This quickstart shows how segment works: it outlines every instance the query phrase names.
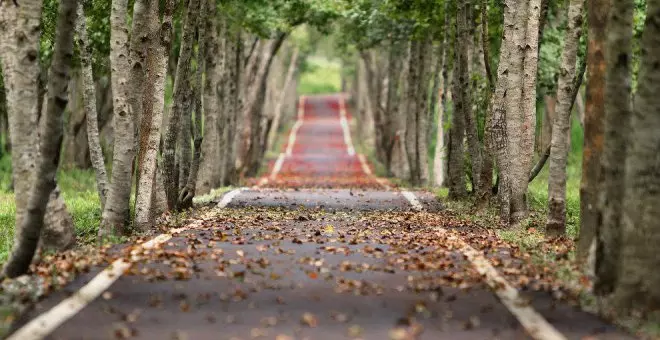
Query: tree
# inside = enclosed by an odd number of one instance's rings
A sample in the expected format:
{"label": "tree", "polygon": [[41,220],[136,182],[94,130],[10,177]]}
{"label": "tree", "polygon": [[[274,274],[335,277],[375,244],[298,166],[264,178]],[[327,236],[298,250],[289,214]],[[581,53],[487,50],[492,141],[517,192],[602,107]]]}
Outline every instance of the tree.
{"label": "tree", "polygon": [[33,258],[41,235],[49,198],[56,185],[56,176],[58,167],[63,135],[63,113],[68,101],[67,93],[73,52],[73,35],[76,18],[77,0],[65,0],[60,3],[58,12],[57,25],[57,33],[48,80],[48,91],[46,105],[42,122],[42,134],[39,147],[40,147],[38,166],[36,173],[32,180],[27,208],[20,223],[19,236],[4,270],[4,274],[10,277],[16,277],[26,273]]}
{"label": "tree", "polygon": [[[39,0],[21,1],[20,7],[15,6],[13,2],[8,1],[0,4],[0,53],[6,93],[9,134],[12,149],[13,184],[16,207],[16,221],[21,224],[27,211],[30,191],[34,181],[36,162],[40,156],[38,129],[40,118],[39,91],[40,63],[39,56],[40,16],[43,4]],[[75,241],[72,218],[68,212],[57,185],[50,195],[45,218],[45,229],[42,236],[42,245],[46,248],[64,249],[72,245]],[[17,228],[15,232],[16,244],[22,239],[21,229]]]}
{"label": "tree", "polygon": [[560,75],[557,90],[557,107],[552,132],[550,163],[550,173],[548,183],[548,193],[549,197],[548,208],[548,217],[546,227],[546,235],[552,237],[565,235],[566,223],[566,170],[569,147],[570,121],[573,98],[572,96],[575,76],[578,47],[581,31],[584,0],[573,0],[569,2],[566,35],[564,39],[564,45]]}
{"label": "tree", "polygon": [[105,162],[99,136],[98,118],[96,104],[96,92],[92,71],[92,53],[87,34],[86,21],[83,2],[79,2],[77,12],[77,21],[76,30],[78,38],[77,41],[81,62],[81,69],[83,85],[83,102],[86,119],[87,133],[91,161],[95,171],[97,187],[101,204],[101,210],[105,205],[108,188],[108,180],[105,166]]}
{"label": "tree", "polygon": [[447,73],[447,52],[449,49],[447,37],[449,28],[448,3],[449,2],[445,1],[443,14],[444,20],[442,32],[442,40],[439,45],[440,71],[438,89],[439,93],[438,96],[437,109],[438,115],[437,124],[436,145],[434,155],[434,163],[433,167],[434,183],[437,186],[445,186],[446,171],[446,160],[447,154],[445,146],[445,128],[446,114],[445,110],[446,92],[445,88],[448,84],[446,83]]}
{"label": "tree", "polygon": [[603,122],[604,110],[605,76],[601,70],[605,70],[606,66],[605,59],[605,50],[607,26],[607,21],[611,0],[587,0],[588,24],[587,73],[589,75],[586,90],[587,99],[585,108],[584,129],[584,147],[582,165],[582,178],[580,186],[580,231],[577,250],[579,259],[586,259],[595,237],[597,229],[601,219],[598,201],[598,194],[601,189],[600,185],[601,179],[601,161],[603,146]]}
{"label": "tree", "polygon": [[157,158],[161,133],[161,123],[165,104],[164,100],[166,76],[172,40],[174,0],[166,0],[161,24],[158,19],[158,9],[152,1],[149,5],[149,24],[151,35],[147,56],[145,61],[148,72],[145,84],[140,127],[138,159],[138,182],[136,196],[136,212],[135,221],[137,226],[143,229],[151,224],[155,209],[154,202],[158,186],[157,179]]}
{"label": "tree", "polygon": [[633,111],[632,102],[632,53],[634,1],[621,0],[613,2],[609,13],[607,39],[606,60],[607,69],[605,95],[604,139],[601,175],[603,180],[600,195],[600,209],[602,213],[602,223],[596,231],[597,254],[601,254],[596,260],[596,275],[595,292],[601,295],[611,294],[618,282],[622,229],[622,214],[625,203],[623,200],[626,182],[625,169],[630,134],[629,125]]}
{"label": "tree", "polygon": [[111,49],[110,54],[111,72],[111,78],[113,93],[113,118],[115,138],[111,178],[111,183],[102,216],[102,221],[98,231],[100,239],[115,234],[128,234],[127,226],[129,222],[129,204],[131,189],[133,169],[132,169],[135,150],[134,113],[129,103],[130,89],[129,85],[130,79],[130,67],[128,30],[126,21],[128,0],[113,0],[111,16]]}
{"label": "tree", "polygon": [[181,117],[184,111],[183,107],[190,81],[190,66],[193,49],[194,39],[194,33],[197,26],[199,4],[199,0],[190,0],[186,8],[183,30],[181,40],[180,53],[178,61],[174,83],[174,93],[173,104],[167,128],[163,150],[163,163],[165,178],[165,187],[167,198],[168,209],[175,212],[178,208],[179,186],[179,174],[176,170],[175,163],[175,158],[177,147],[177,141],[179,134]]}
{"label": "tree", "polygon": [[[622,217],[617,227],[616,215],[608,213],[602,216],[611,220],[604,224],[608,229],[600,235],[597,256],[599,285],[601,296],[605,296],[605,311],[625,316],[632,313],[646,317],[654,317],[660,300],[660,275],[656,269],[660,264],[660,259],[655,255],[660,237],[660,230],[657,222],[660,215],[657,207],[660,202],[660,165],[657,151],[660,144],[660,136],[657,132],[660,128],[660,98],[657,94],[660,80],[660,25],[660,1],[648,0],[647,5],[647,14],[641,41],[641,56],[637,90],[634,100],[633,114],[628,116],[630,120],[630,133],[625,166],[625,191],[623,197],[607,196],[606,205],[618,201],[623,203]],[[623,57],[628,53],[631,3],[613,3],[610,17],[607,61],[614,57],[617,62],[608,66],[608,89],[610,77],[620,80],[630,68],[625,65]],[[610,125],[612,116],[626,118],[626,106],[609,108],[615,101],[608,98],[606,106],[606,137],[612,138]],[[607,142],[604,159],[612,160],[625,144],[621,140],[624,136],[620,135]],[[619,104],[625,104],[629,98],[629,90],[617,93]],[[605,194],[619,195],[622,191],[609,187]],[[619,246],[617,250],[601,248],[605,246],[616,246],[618,242]],[[612,168],[608,167],[604,175],[608,176]],[[626,83],[611,86],[626,87]],[[609,146],[619,150],[608,150]]]}

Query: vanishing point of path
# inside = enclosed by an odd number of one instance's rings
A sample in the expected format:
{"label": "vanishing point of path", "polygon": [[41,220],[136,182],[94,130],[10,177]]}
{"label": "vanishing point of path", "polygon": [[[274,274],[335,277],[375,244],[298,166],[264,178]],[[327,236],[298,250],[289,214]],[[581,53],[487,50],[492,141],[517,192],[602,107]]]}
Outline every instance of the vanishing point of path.
{"label": "vanishing point of path", "polygon": [[19,320],[12,339],[342,339],[632,339],[594,316],[550,297],[543,275],[530,276],[524,254],[498,240],[492,233],[471,227],[442,213],[442,208],[431,193],[396,190],[386,180],[375,177],[364,157],[355,152],[349,130],[350,117],[341,96],[301,97],[297,120],[289,133],[281,155],[270,164],[267,176],[253,180],[254,187],[232,190],[210,207],[202,208],[180,228],[168,231],[144,243],[110,251],[107,267],[93,269],[41,302]]}

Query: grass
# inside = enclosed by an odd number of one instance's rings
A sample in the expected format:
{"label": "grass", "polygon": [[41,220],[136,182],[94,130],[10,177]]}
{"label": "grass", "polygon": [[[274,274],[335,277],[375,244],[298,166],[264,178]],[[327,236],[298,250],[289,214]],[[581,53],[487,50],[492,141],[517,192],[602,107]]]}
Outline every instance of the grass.
{"label": "grass", "polygon": [[310,56],[306,61],[299,79],[298,86],[298,95],[305,95],[336,93],[341,91],[341,77],[340,73],[341,65],[339,62],[325,58],[326,57]]}

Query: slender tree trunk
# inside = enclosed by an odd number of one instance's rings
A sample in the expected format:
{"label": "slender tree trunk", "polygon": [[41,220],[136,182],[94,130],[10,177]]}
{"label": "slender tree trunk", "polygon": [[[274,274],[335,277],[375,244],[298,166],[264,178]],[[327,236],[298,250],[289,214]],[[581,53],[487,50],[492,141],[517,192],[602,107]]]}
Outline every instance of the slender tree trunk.
{"label": "slender tree trunk", "polygon": [[4,274],[10,277],[16,277],[27,272],[37,247],[44,224],[44,218],[51,193],[55,190],[57,171],[63,136],[63,113],[68,102],[67,94],[73,51],[73,36],[76,18],[77,0],[64,0],[59,4],[55,42],[53,49],[53,55],[48,80],[48,90],[46,106],[41,124],[43,134],[40,139],[40,155],[36,173],[33,183],[30,189],[28,205],[23,218],[19,223],[20,227],[20,238],[13,248],[12,253],[4,269]]}
{"label": "slender tree trunk", "polygon": [[[620,261],[618,279],[616,283],[615,295],[608,307],[622,314],[632,313],[636,316],[648,317],[652,321],[656,320],[660,297],[660,259],[657,255],[657,249],[660,242],[660,230],[657,223],[660,218],[660,164],[658,156],[658,146],[660,142],[660,96],[658,96],[660,81],[660,0],[648,0],[647,5],[647,14],[641,41],[641,59],[637,90],[634,101],[634,113],[631,117],[630,128],[632,133],[628,147],[626,167],[626,185],[622,223],[622,233],[620,253],[610,253],[598,254],[601,258],[607,256],[614,262]],[[623,10],[611,19],[623,21],[614,25],[628,26],[628,9],[622,8],[625,4],[619,4],[614,7]],[[619,93],[622,102],[627,100],[628,91]],[[617,27],[611,31],[608,25],[613,39],[619,31]],[[625,37],[627,30],[621,37]]]}
{"label": "slender tree trunk", "polygon": [[[194,119],[192,129],[193,141],[193,155],[188,176],[184,188],[180,191],[179,200],[180,209],[188,209],[192,207],[195,195],[196,183],[199,169],[201,154],[201,146],[203,141],[202,128],[202,117],[203,113],[202,102],[202,96],[203,76],[205,67],[204,60],[206,57],[206,50],[208,49],[207,30],[206,19],[204,24],[199,26],[198,35],[197,66],[194,83],[193,82],[192,98],[194,109]],[[205,0],[201,0],[204,1],[200,5],[201,13],[209,17],[212,12],[209,6],[214,7],[214,3],[210,4]]]}
{"label": "slender tree trunk", "polygon": [[245,175],[252,177],[256,175],[261,165],[262,157],[264,153],[262,140],[263,132],[265,128],[262,124],[264,115],[263,113],[268,79],[273,61],[279,51],[287,35],[281,31],[273,41],[264,57],[265,61],[265,65],[260,66],[260,70],[257,76],[258,83],[256,84],[257,88],[256,97],[254,101],[248,101],[248,105],[246,109],[250,110],[251,123],[250,146],[248,150],[246,161]]}
{"label": "slender tree trunk", "polygon": [[82,2],[78,2],[77,17],[77,24],[78,46],[80,53],[82,78],[83,84],[83,98],[86,120],[87,132],[91,161],[95,170],[97,187],[102,209],[105,205],[108,187],[108,180],[105,166],[105,162],[100,142],[97,111],[96,104],[96,91],[92,73],[92,64],[91,47],[88,42],[85,16]]}
{"label": "slender tree trunk", "polygon": [[[454,199],[459,199],[463,198],[467,195],[465,184],[464,157],[464,145],[465,119],[463,115],[463,103],[461,94],[459,75],[460,71],[455,68],[453,74],[454,79],[452,84],[454,88],[452,91],[453,103],[454,108],[452,112],[450,129],[449,134],[449,154],[448,177],[449,198]],[[458,68],[458,50],[455,51],[455,67]]]}
{"label": "slender tree trunk", "polygon": [[183,94],[182,114],[179,126],[178,138],[176,150],[176,162],[178,170],[178,192],[180,193],[186,185],[189,176],[192,159],[192,150],[191,143],[193,110],[195,93],[193,77],[193,73],[191,70],[188,74],[189,78],[185,83],[187,87],[184,96]]}
{"label": "slender tree trunk", "polygon": [[581,224],[577,250],[578,259],[586,260],[592,243],[595,239],[596,231],[601,222],[601,214],[598,205],[598,196],[601,189],[601,160],[603,148],[603,129],[605,82],[604,70],[606,69],[605,52],[607,25],[607,18],[612,0],[587,0],[588,21],[587,65],[588,81],[586,91],[587,99],[585,109],[583,158],[582,163],[582,174],[580,188],[580,218]]}
{"label": "slender tree trunk", "polygon": [[528,180],[528,175],[534,152],[534,146],[536,103],[536,86],[538,55],[538,48],[527,48],[526,46],[538,46],[538,31],[540,8],[540,0],[521,0],[517,8],[516,21],[516,29],[514,33],[514,49],[511,54],[511,71],[508,75],[507,106],[507,131],[509,139],[509,153],[516,156],[511,159],[509,182],[510,186],[510,222],[516,223],[527,217],[528,211],[526,199]]}
{"label": "slender tree trunk", "polygon": [[410,176],[409,180],[412,186],[417,186],[421,185],[421,174],[418,160],[417,137],[417,133],[419,128],[416,109],[416,105],[418,101],[418,96],[423,95],[418,92],[419,86],[417,85],[421,82],[420,73],[420,66],[418,63],[421,52],[420,50],[422,42],[414,40],[409,44],[410,54],[408,65],[406,101],[405,112],[406,121],[405,128],[405,140],[406,152],[410,169]]}
{"label": "slender tree trunk", "polygon": [[103,213],[102,222],[99,228],[99,237],[103,238],[112,234],[126,234],[129,221],[129,203],[132,184],[133,161],[135,150],[134,114],[129,103],[130,92],[131,88],[128,83],[130,78],[130,69],[128,32],[126,20],[127,14],[127,0],[113,0],[111,11],[111,49],[110,54],[112,87],[113,91],[113,108],[114,114],[113,119],[115,140],[114,144],[113,159],[110,188]]}
{"label": "slender tree trunk", "polygon": [[460,99],[460,106],[461,112],[456,112],[464,117],[467,139],[468,149],[471,161],[472,189],[475,194],[480,184],[481,164],[481,147],[478,135],[478,130],[475,112],[472,108],[471,83],[471,74],[469,56],[473,38],[470,34],[470,27],[473,23],[468,20],[470,16],[471,4],[469,0],[462,0],[459,8],[457,11],[457,33],[460,43],[456,45],[458,49],[457,54],[458,87]]}
{"label": "slender tree trunk", "polygon": [[237,135],[237,125],[238,116],[242,106],[242,85],[241,87],[243,69],[242,48],[242,38],[240,33],[227,39],[227,55],[228,59],[227,68],[227,91],[224,98],[225,118],[226,125],[224,132],[225,140],[227,151],[223,161],[225,171],[224,180],[224,184],[229,185],[238,183],[238,176],[235,161],[238,142]]}
{"label": "slender tree trunk", "polygon": [[501,46],[501,50],[497,72],[497,81],[490,102],[490,109],[491,113],[487,116],[487,127],[485,138],[489,139],[488,144],[491,148],[490,153],[496,155],[499,184],[498,192],[500,207],[500,215],[503,220],[508,222],[510,218],[510,186],[509,176],[511,159],[508,148],[509,140],[507,129],[508,114],[508,108],[506,104],[510,70],[513,66],[511,55],[514,48],[513,27],[515,26],[516,0],[506,0],[504,10],[504,28]]}
{"label": "slender tree trunk", "polygon": [[585,0],[571,0],[569,4],[566,34],[564,40],[564,45],[560,70],[560,75],[557,87],[557,115],[553,123],[550,162],[550,171],[548,183],[548,215],[545,234],[549,237],[557,237],[565,234],[566,226],[566,171],[567,161],[570,145],[568,144],[570,131],[570,122],[574,81],[579,40],[581,35],[582,19],[582,12]]}
{"label": "slender tree trunk", "polygon": [[204,133],[201,148],[201,156],[199,168],[199,175],[196,182],[196,193],[205,194],[222,184],[222,158],[226,147],[222,128],[225,124],[222,113],[224,108],[222,95],[226,86],[221,84],[226,61],[226,51],[222,45],[218,31],[218,18],[216,14],[216,7],[208,3],[209,11],[206,22],[207,38],[207,45],[205,58],[206,78],[205,76],[203,109],[204,115]]}
{"label": "slender tree trunk", "polygon": [[151,39],[146,60],[147,74],[143,98],[139,146],[139,180],[136,196],[136,213],[135,222],[139,229],[146,229],[151,225],[157,209],[155,205],[157,193],[160,187],[157,174],[157,158],[160,145],[160,140],[164,107],[165,87],[168,64],[169,59],[168,55],[171,48],[172,40],[174,0],[167,0],[165,3],[162,24],[158,17],[158,7],[155,2],[151,2],[149,8]]}
{"label": "slender tree trunk", "polygon": [[[490,63],[488,24],[487,9],[487,3],[481,4],[481,21],[478,26],[477,39],[477,53],[475,57],[477,60],[476,64],[480,77],[485,83],[483,106],[483,113],[485,122],[489,121],[490,109],[490,99],[493,89],[493,78]],[[491,154],[490,139],[485,137],[491,132],[487,131],[490,127],[484,123],[483,140],[480,146],[481,158],[481,164],[478,175],[479,177],[479,184],[476,189],[476,200],[477,206],[484,207],[489,203],[492,195],[493,175],[493,155]],[[480,85],[473,86],[478,89]]]}
{"label": "slender tree trunk", "polygon": [[596,231],[597,253],[595,273],[597,278],[594,287],[595,293],[601,296],[611,294],[617,285],[621,262],[620,253],[622,245],[622,217],[626,182],[625,169],[628,144],[635,142],[628,139],[631,132],[629,128],[631,117],[633,112],[632,101],[631,77],[632,73],[631,62],[633,58],[632,52],[633,26],[635,2],[631,0],[618,0],[612,2],[609,17],[607,37],[606,58],[607,68],[605,94],[604,144],[602,158],[602,184],[600,196],[602,223]]}
{"label": "slender tree trunk", "polygon": [[436,141],[436,146],[434,154],[434,163],[433,168],[434,180],[434,184],[440,187],[445,185],[446,173],[446,159],[447,155],[445,145],[445,119],[446,114],[445,110],[446,90],[445,91],[447,72],[447,50],[448,52],[447,40],[449,25],[448,2],[445,2],[444,9],[444,20],[442,40],[440,44],[439,56],[440,60],[440,73],[439,78],[437,110],[438,111]]}
{"label": "slender tree trunk", "polygon": [[[39,129],[34,128],[39,126],[38,85],[40,72],[39,59],[39,27],[42,4],[41,0],[27,0],[20,3],[19,7],[9,0],[0,4],[0,61],[2,65],[7,102],[8,143],[12,152],[12,186],[14,191],[16,207],[16,221],[20,224],[27,212],[29,196],[35,174],[36,162],[39,158]],[[50,195],[45,217],[45,229],[41,236],[42,246],[46,248],[63,249],[72,245],[75,241],[73,222],[57,186]],[[17,228],[14,235],[17,248],[22,238],[22,230]]]}
{"label": "slender tree trunk", "polygon": [[276,101],[273,120],[269,133],[267,146],[272,146],[274,142],[277,133],[279,129],[282,112],[283,105],[294,76],[297,70],[298,64],[299,48],[295,47],[290,60],[289,65],[282,89]]}
{"label": "slender tree trunk", "polygon": [[197,24],[199,4],[199,0],[190,0],[186,9],[185,22],[182,34],[180,52],[174,84],[174,95],[173,104],[169,120],[163,150],[163,164],[165,179],[165,187],[169,210],[176,210],[179,191],[178,172],[176,170],[175,157],[177,146],[177,141],[184,108],[183,104],[189,84],[190,63],[192,54],[194,39],[194,32]]}

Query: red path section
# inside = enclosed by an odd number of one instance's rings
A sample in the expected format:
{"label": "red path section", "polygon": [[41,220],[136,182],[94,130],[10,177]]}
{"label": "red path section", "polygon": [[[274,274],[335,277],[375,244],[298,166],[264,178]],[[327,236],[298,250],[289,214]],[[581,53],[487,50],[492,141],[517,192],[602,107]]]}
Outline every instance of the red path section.
{"label": "red path section", "polygon": [[[301,98],[299,105],[298,120],[287,136],[287,140],[280,156],[281,167],[277,166],[278,161],[271,161],[267,175],[268,181],[262,180],[261,185],[267,187],[306,188],[359,188],[384,189],[383,180],[379,180],[371,174],[371,169],[366,163],[362,163],[358,154],[351,154],[352,144],[345,134],[350,134],[349,129],[342,126],[342,110],[344,106],[343,99],[339,94],[330,96],[314,96]],[[345,113],[346,127],[350,121],[350,116]]]}

